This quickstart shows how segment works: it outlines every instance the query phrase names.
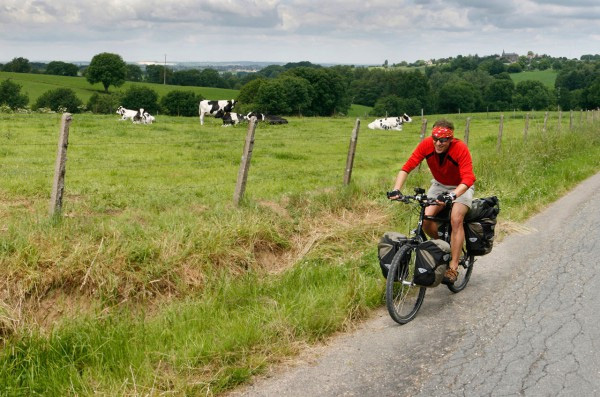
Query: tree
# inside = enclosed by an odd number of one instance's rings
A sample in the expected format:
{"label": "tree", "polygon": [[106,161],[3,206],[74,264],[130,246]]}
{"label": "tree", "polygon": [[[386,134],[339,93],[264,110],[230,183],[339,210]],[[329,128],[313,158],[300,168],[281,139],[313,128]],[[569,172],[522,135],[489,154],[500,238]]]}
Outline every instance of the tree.
{"label": "tree", "polygon": [[[167,85],[171,83],[173,76],[173,70],[165,67],[161,65],[148,65],[146,68],[146,81],[148,82],[162,84],[166,81]],[[166,77],[165,74],[165,69],[166,69]]]}
{"label": "tree", "polygon": [[415,98],[401,98],[394,95],[379,98],[370,114],[374,116],[399,116],[405,113],[411,115],[418,114],[422,106],[419,100]]}
{"label": "tree", "polygon": [[86,70],[85,75],[87,80],[90,84],[101,83],[103,86],[106,93],[110,85],[118,87],[124,84],[127,73],[127,69],[126,64],[123,60],[120,55],[109,53],[102,53],[94,56],[89,66]]}
{"label": "tree", "polygon": [[161,106],[166,114],[174,116],[198,116],[198,110],[199,102],[204,99],[201,95],[197,94],[192,91],[181,91],[175,90],[171,91],[161,98]]}
{"label": "tree", "polygon": [[54,111],[61,111],[61,109],[66,109],[66,111],[73,113],[79,112],[79,108],[82,104],[82,101],[78,98],[73,90],[68,88],[60,88],[48,91],[47,91],[38,98],[33,107],[34,111],[41,108],[49,108]]}
{"label": "tree", "polygon": [[312,89],[309,82],[302,78],[296,76],[284,75],[275,79],[268,80],[261,84],[256,95],[256,102],[257,110],[266,113],[286,115],[293,114],[302,114],[308,110],[310,106],[311,91]]}
{"label": "tree", "polygon": [[31,73],[31,66],[28,59],[21,57],[16,58],[12,58],[14,59],[3,66],[2,70],[6,72],[27,73]]}
{"label": "tree", "polygon": [[121,104],[126,108],[131,109],[138,109],[142,108],[150,113],[155,113],[159,110],[158,99],[158,94],[153,90],[147,87],[133,85],[124,93]]}
{"label": "tree", "polygon": [[518,108],[526,111],[534,109],[540,110],[549,108],[552,103],[552,97],[550,91],[542,82],[533,80],[520,81],[516,86],[516,90],[513,102]]}
{"label": "tree", "polygon": [[439,93],[438,103],[440,111],[446,113],[471,112],[476,111],[479,103],[481,103],[481,93],[474,86],[464,81],[459,81],[457,82],[452,82],[445,85],[442,88]]}
{"label": "tree", "polygon": [[489,108],[489,110],[494,111],[510,110],[515,87],[513,80],[497,79],[490,84],[486,89],[484,93],[484,99]]}
{"label": "tree", "polygon": [[50,75],[69,76],[77,76],[79,69],[77,65],[60,61],[52,61],[47,65],[45,73]]}
{"label": "tree", "polygon": [[259,77],[249,82],[242,87],[239,94],[237,98],[239,104],[236,104],[236,109],[240,110],[244,112],[256,111],[258,108],[256,103],[257,101],[257,95],[262,84],[266,83],[268,80],[262,77]]}
{"label": "tree", "polygon": [[126,80],[128,81],[141,82],[142,80],[143,74],[141,69],[138,65],[128,64],[126,66]]}
{"label": "tree", "polygon": [[28,95],[20,93],[22,86],[18,84],[11,81],[11,79],[8,79],[1,82],[0,85],[0,105],[5,105],[13,109],[24,108],[29,101]]}

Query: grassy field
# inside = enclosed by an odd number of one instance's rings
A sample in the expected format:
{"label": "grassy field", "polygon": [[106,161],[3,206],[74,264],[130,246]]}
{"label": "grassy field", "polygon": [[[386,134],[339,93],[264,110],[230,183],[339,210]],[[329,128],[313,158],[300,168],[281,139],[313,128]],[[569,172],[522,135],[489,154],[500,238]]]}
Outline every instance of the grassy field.
{"label": "grassy field", "polygon": [[[232,198],[246,132],[245,126],[224,128],[212,117],[202,128],[196,118],[161,117],[151,126],[117,121],[117,116],[75,115],[70,129],[63,217],[51,220],[48,213],[60,117],[54,114],[4,114],[0,116],[0,282],[0,395],[31,395],[218,394],[232,388],[308,345],[343,330],[381,305],[384,286],[376,256],[376,242],[387,229],[407,233],[415,218],[412,211],[391,204],[384,197],[401,165],[418,142],[422,119],[418,116],[400,132],[369,131],[362,123],[350,186],[341,184],[354,118],[291,118],[287,126],[258,126],[246,194],[242,206],[234,207]],[[478,196],[496,194],[501,199],[500,235],[510,232],[517,224],[600,168],[600,128],[585,115],[576,112],[571,131],[567,115],[551,114],[545,131],[542,113],[533,114],[527,137],[523,136],[524,113],[505,114],[502,143],[498,147],[499,113],[448,115],[455,123],[458,138],[463,135],[467,117],[471,117],[469,144],[473,154]],[[411,174],[407,186],[428,186],[431,175],[425,170]],[[438,116],[426,116],[430,125]]]}
{"label": "grassy field", "polygon": [[[10,79],[22,86],[22,93],[26,93],[29,97],[30,105],[34,103],[38,97],[47,91],[59,88],[69,88],[75,91],[77,97],[86,103],[93,94],[99,92],[105,92],[101,83],[92,85],[83,77],[75,77],[59,76],[40,74],[30,74],[6,72],[0,72],[0,81]],[[124,91],[130,86],[135,85],[147,86],[156,91],[160,98],[172,90],[182,90],[191,91],[201,94],[204,98],[211,99],[228,99],[235,98],[238,94],[239,90],[224,89],[220,88],[165,85],[161,84],[129,82],[125,82],[125,84],[117,88],[113,86],[109,87],[109,92]]]}
{"label": "grassy field", "polygon": [[546,86],[550,89],[554,89],[554,86],[557,75],[557,71],[550,69],[542,71],[526,71],[519,73],[514,73],[510,74],[511,77],[516,84],[522,81],[527,80],[533,80],[540,81]]}

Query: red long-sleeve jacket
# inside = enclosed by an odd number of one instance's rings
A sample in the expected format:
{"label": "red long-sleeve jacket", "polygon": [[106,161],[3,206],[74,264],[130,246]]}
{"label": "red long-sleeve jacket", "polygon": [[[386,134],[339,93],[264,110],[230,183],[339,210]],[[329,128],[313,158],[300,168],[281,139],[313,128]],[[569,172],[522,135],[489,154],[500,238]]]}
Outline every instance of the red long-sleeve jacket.
{"label": "red long-sleeve jacket", "polygon": [[425,158],[435,180],[445,185],[456,186],[463,183],[469,187],[473,185],[476,179],[473,172],[472,159],[467,146],[464,142],[456,138],[452,140],[448,149],[445,153],[439,154],[435,153],[433,138],[427,137],[418,145],[402,168],[405,172],[410,173]]}

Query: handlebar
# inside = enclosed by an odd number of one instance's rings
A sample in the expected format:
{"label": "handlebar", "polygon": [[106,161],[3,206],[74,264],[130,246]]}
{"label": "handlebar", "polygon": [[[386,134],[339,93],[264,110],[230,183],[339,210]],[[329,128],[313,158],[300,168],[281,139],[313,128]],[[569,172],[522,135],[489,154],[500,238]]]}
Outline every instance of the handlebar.
{"label": "handlebar", "polygon": [[[442,205],[438,200],[434,198],[430,198],[425,194],[425,190],[421,188],[415,188],[415,195],[403,195],[398,191],[387,192],[387,198],[393,201],[398,201],[408,203],[411,201],[415,201],[423,206],[438,205]],[[391,197],[397,197],[392,199]]]}

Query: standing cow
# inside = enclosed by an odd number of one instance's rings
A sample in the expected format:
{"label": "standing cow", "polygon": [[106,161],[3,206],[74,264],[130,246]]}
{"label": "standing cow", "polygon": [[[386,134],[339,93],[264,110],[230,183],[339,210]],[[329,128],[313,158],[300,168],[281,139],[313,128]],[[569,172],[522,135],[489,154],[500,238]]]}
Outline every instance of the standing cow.
{"label": "standing cow", "polygon": [[199,106],[199,112],[200,122],[203,126],[204,116],[206,114],[208,114],[218,118],[222,118],[223,114],[231,112],[237,101],[232,99],[233,100],[204,100],[200,101]]}
{"label": "standing cow", "polygon": [[378,130],[395,130],[402,131],[402,124],[405,123],[412,122],[412,120],[405,112],[402,116],[377,119],[367,125],[369,129]]}

